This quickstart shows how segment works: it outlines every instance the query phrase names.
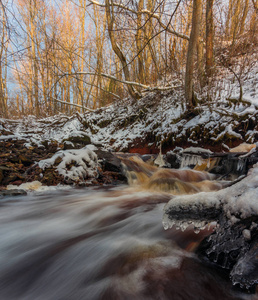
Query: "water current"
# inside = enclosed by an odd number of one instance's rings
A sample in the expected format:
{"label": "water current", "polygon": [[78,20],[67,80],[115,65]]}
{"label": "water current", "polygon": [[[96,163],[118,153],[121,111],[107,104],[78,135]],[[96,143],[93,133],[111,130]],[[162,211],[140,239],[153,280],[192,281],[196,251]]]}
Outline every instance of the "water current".
{"label": "water current", "polygon": [[254,295],[245,295],[233,289],[230,281],[216,271],[205,265],[197,258],[194,251],[200,241],[210,233],[207,229],[196,235],[190,227],[184,232],[173,228],[165,231],[162,225],[163,209],[171,196],[161,192],[139,191],[124,186],[103,189],[74,189],[41,193],[36,192],[20,197],[8,197],[0,199],[0,300],[22,299],[27,300],[87,300],[100,299],[111,300],[142,299],[199,300],[256,299]]}

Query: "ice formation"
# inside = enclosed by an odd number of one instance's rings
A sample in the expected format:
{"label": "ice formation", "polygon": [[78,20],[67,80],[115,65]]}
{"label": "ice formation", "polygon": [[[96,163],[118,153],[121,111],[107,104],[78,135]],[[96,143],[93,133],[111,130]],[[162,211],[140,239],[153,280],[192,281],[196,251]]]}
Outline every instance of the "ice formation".
{"label": "ice formation", "polygon": [[205,228],[205,226],[213,221],[218,221],[213,234],[205,241],[203,246],[205,254],[209,260],[230,271],[230,276],[233,284],[238,284],[242,287],[249,288],[258,283],[258,236],[257,232],[258,222],[258,164],[256,164],[249,172],[245,178],[232,186],[216,192],[203,192],[192,195],[183,195],[173,197],[164,208],[163,225],[165,229],[171,228],[175,225],[177,229],[185,230],[189,225],[194,226],[195,231],[197,232]]}
{"label": "ice formation", "polygon": [[[254,215],[258,215],[258,204],[257,200],[258,196],[258,164],[256,164],[253,169],[250,170],[246,178],[232,186],[216,192],[204,192],[193,195],[184,195],[173,197],[165,207],[165,211],[163,224],[165,228],[171,227],[171,222],[173,223],[177,218],[177,213],[181,213],[180,218],[188,211],[195,212],[197,220],[199,215],[199,217],[209,221],[210,218],[214,218],[221,211],[222,211],[234,221],[233,216],[239,215],[243,219]],[[204,215],[203,210],[209,211],[213,209],[214,213],[212,215],[208,214]]]}
{"label": "ice formation", "polygon": [[206,161],[204,160],[206,159],[202,158],[202,155],[207,158],[210,157],[210,156],[213,152],[208,149],[204,149],[199,147],[189,147],[180,152],[182,156],[180,168],[184,168],[187,167],[191,165],[201,165]]}

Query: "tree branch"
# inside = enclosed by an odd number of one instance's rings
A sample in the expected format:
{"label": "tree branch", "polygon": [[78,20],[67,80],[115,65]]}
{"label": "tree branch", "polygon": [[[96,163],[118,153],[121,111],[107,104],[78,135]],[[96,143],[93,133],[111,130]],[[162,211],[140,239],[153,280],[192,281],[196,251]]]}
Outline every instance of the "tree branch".
{"label": "tree branch", "polygon": [[60,76],[60,77],[56,83],[55,84],[59,81],[65,76],[84,75],[94,75],[101,76],[105,78],[111,79],[116,81],[127,85],[136,86],[144,89],[147,91],[161,91],[170,90],[176,88],[181,87],[181,85],[176,86],[164,87],[151,87],[147,85],[142,84],[135,82],[117,79],[117,78],[113,76],[108,74],[102,73],[86,72],[77,72],[75,73],[66,73]]}
{"label": "tree branch", "polygon": [[[189,36],[182,34],[168,28],[168,25],[166,25],[161,21],[161,17],[159,15],[152,12],[146,9],[142,10],[138,12],[130,8],[119,3],[115,3],[114,1],[113,6],[115,6],[121,8],[130,12],[137,15],[138,14],[146,14],[150,17],[152,17],[156,19],[159,23],[161,27],[170,33],[176,36],[189,41]],[[87,0],[91,3],[97,5],[101,7],[105,7],[106,6],[105,4],[101,4],[98,2],[94,0]]]}
{"label": "tree branch", "polygon": [[53,97],[50,98],[57,102],[68,105],[77,107],[81,108],[85,110],[87,110],[91,112],[92,112],[96,111],[87,107],[82,106],[78,104],[68,102],[57,99]]}

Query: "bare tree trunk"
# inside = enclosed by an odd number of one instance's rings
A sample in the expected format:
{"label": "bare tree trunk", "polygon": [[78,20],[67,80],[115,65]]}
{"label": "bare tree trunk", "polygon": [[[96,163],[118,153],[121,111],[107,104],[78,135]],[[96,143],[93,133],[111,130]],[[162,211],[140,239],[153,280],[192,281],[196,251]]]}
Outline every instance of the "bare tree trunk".
{"label": "bare tree trunk", "polygon": [[2,23],[0,28],[2,32],[1,31],[0,50],[0,109],[1,113],[0,116],[2,116],[6,118],[8,117],[7,100],[6,89],[6,77],[3,61],[4,63],[4,55],[6,51],[7,41],[7,22],[5,13],[4,8],[1,4],[0,6],[0,16],[2,19]]}
{"label": "bare tree trunk", "polygon": [[[116,41],[113,29],[114,25],[114,16],[113,11],[112,0],[111,1],[111,6],[110,4],[110,0],[105,0],[106,18],[107,16],[108,31],[112,48],[115,53],[118,57],[122,65],[123,69],[124,76],[126,81],[131,81],[130,76],[128,65],[125,57],[123,53],[117,44]],[[131,95],[134,100],[135,100],[141,97],[140,96],[138,92],[131,85],[127,85],[129,94]],[[111,10],[112,8],[112,12],[111,14]]]}
{"label": "bare tree trunk", "polygon": [[201,17],[202,0],[193,0],[192,26],[191,31],[190,37],[187,54],[187,58],[185,76],[185,98],[187,105],[189,108],[193,108],[194,104],[193,97],[194,99],[193,90],[193,77],[194,69],[195,55],[197,47]]}
{"label": "bare tree trunk", "polygon": [[243,34],[245,27],[246,20],[248,12],[249,4],[249,0],[245,0],[245,3],[243,13],[240,24],[240,35]]}
{"label": "bare tree trunk", "polygon": [[136,43],[138,62],[138,72],[139,82],[141,83],[145,83],[144,68],[143,58],[142,49],[142,31],[141,26],[142,28],[142,21],[141,23],[142,17],[141,11],[143,10],[144,0],[139,0],[138,6],[137,25],[137,29],[135,37]]}
{"label": "bare tree trunk", "polygon": [[228,38],[229,38],[230,32],[230,23],[232,18],[233,12],[233,6],[234,0],[229,0],[229,4],[227,16],[225,27],[225,33]]}
{"label": "bare tree trunk", "polygon": [[206,0],[206,74],[208,78],[207,79],[212,75],[212,71],[214,62],[213,55],[213,45],[214,31],[213,12],[213,4],[214,0]]}
{"label": "bare tree trunk", "polygon": [[39,101],[38,82],[38,70],[36,52],[36,40],[35,23],[36,9],[37,11],[36,5],[34,1],[30,0],[29,5],[30,12],[29,10],[30,18],[30,25],[29,23],[30,30],[29,34],[31,41],[31,50],[32,58],[31,56],[32,62],[32,73],[33,79],[32,77],[33,85],[32,87],[33,91],[33,95],[35,103],[36,115],[37,116],[39,116]]}

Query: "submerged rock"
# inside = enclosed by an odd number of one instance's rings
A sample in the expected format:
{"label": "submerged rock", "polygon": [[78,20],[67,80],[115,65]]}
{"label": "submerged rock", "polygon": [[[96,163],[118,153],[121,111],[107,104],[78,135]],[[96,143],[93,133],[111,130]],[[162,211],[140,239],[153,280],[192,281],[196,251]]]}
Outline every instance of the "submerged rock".
{"label": "submerged rock", "polygon": [[27,192],[25,190],[21,189],[13,189],[11,190],[4,190],[0,191],[0,196],[16,196],[27,195]]}

